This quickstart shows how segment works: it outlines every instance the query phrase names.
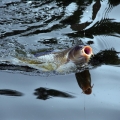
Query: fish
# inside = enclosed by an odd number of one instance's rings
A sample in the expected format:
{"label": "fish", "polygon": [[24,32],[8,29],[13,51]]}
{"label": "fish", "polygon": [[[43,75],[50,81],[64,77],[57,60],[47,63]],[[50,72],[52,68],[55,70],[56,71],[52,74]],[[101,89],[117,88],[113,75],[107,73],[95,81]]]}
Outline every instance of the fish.
{"label": "fish", "polygon": [[68,71],[72,68],[75,68],[76,65],[80,65],[80,66],[84,65],[84,64],[89,62],[90,59],[93,54],[92,48],[91,47],[86,45],[87,46],[81,45],[76,45],[76,46],[60,51],[56,52],[52,52],[48,54],[42,55],[44,54],[37,56],[35,54],[35,58],[34,59],[22,58],[19,57],[18,59],[22,62],[26,63],[28,66],[33,67],[38,69],[42,69],[44,71],[56,71],[61,72],[67,69]]}

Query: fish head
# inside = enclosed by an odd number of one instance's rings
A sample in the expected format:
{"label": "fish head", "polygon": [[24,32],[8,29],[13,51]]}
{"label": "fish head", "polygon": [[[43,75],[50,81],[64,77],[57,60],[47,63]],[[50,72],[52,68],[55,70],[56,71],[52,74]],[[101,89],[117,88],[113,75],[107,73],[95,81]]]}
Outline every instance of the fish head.
{"label": "fish head", "polygon": [[70,52],[68,54],[68,59],[72,61],[77,64],[82,63],[82,64],[87,63],[88,63],[90,59],[93,54],[92,48],[89,46],[77,45],[79,46],[76,46],[70,50]]}

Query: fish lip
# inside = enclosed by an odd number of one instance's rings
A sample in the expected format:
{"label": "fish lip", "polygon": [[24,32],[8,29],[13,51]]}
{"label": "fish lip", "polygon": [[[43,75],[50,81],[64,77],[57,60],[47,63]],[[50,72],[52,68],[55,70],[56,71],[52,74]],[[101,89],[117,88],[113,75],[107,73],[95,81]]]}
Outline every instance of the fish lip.
{"label": "fish lip", "polygon": [[90,60],[91,56],[93,56],[94,55],[91,47],[89,46],[84,46],[81,51],[81,55],[86,58],[87,62]]}
{"label": "fish lip", "polygon": [[82,89],[84,94],[89,95],[92,93],[92,89],[94,85],[94,83],[91,87],[91,84],[89,87],[85,87]]}
{"label": "fish lip", "polygon": [[83,93],[88,95],[92,93],[92,87],[90,87],[84,90],[83,89]]}

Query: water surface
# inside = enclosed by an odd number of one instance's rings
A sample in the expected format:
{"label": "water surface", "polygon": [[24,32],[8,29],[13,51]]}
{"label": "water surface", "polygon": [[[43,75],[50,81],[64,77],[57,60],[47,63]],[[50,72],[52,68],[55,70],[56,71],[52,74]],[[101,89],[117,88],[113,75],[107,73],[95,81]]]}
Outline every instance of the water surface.
{"label": "water surface", "polygon": [[[0,116],[0,120],[48,120],[48,119],[55,120],[71,120],[75,119],[88,120],[107,120],[105,119],[114,120],[120,120],[120,102],[119,97],[120,87],[120,68],[120,19],[119,14],[120,6],[119,1],[107,0],[86,1],[82,0],[78,1],[71,0],[67,1],[51,0],[30,1],[26,0],[1,0],[0,3],[0,71]],[[12,64],[11,61],[16,55],[29,57],[36,53],[43,51],[65,49],[81,43],[81,42],[92,47],[95,55],[89,64],[88,71],[83,77],[81,73],[77,74],[81,79],[77,80],[76,73],[63,74],[45,73],[27,66],[20,66],[16,64]],[[91,89],[91,95],[84,94],[81,85],[86,86],[86,83]],[[81,82],[81,80],[88,81],[86,82]]]}

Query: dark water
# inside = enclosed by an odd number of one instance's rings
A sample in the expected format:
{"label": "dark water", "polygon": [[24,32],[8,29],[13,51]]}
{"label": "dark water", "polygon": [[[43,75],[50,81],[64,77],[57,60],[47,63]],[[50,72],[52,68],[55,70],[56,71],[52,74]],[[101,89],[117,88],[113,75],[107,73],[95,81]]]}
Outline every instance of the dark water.
{"label": "dark water", "polygon": [[[100,1],[84,0],[77,1],[71,0],[67,1],[55,0],[41,0],[37,1],[19,0],[0,0],[0,71],[0,120],[64,120],[114,120],[120,120],[120,96],[119,98],[120,90],[120,41],[120,19],[119,15],[120,7],[120,0],[104,0]],[[16,64],[11,64],[11,61],[16,54],[22,56],[28,57],[37,52],[60,49],[66,49],[82,42],[85,44],[90,45],[93,49],[95,55],[89,64],[89,70],[86,70],[80,73],[73,73],[62,75],[57,75],[53,73],[42,73],[34,69],[27,66],[20,66]]]}

